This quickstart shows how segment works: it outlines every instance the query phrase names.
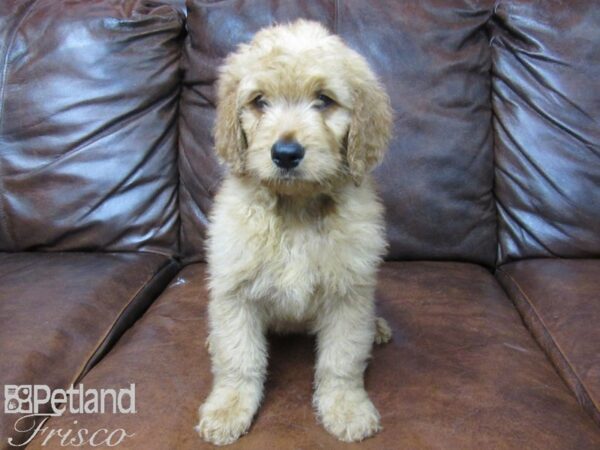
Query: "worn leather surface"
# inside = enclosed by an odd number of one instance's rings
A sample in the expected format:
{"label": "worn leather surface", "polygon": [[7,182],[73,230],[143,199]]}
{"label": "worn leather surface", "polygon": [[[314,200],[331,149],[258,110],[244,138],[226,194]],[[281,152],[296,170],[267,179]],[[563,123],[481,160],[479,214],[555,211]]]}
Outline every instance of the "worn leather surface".
{"label": "worn leather surface", "polygon": [[[269,372],[264,402],[249,433],[228,449],[279,449],[447,449],[597,449],[600,445],[600,430],[583,410],[523,325],[515,308],[490,273],[478,266],[458,263],[415,262],[411,263],[386,263],[380,275],[377,298],[379,311],[393,327],[393,342],[376,348],[366,376],[366,387],[382,415],[383,433],[359,444],[347,444],[336,441],[317,424],[311,406],[314,340],[300,336],[271,338]],[[187,266],[141,319],[123,337],[110,354],[82,378],[86,388],[126,387],[136,382],[136,415],[68,415],[53,419],[47,424],[50,429],[78,426],[90,430],[121,428],[134,435],[119,445],[129,449],[206,449],[214,447],[202,443],[192,429],[197,422],[197,409],[209,391],[211,381],[209,357],[204,345],[206,334],[206,309],[205,270],[201,264]],[[44,448],[41,436],[29,448],[59,449],[61,444],[52,438]]]}
{"label": "worn leather surface", "polygon": [[153,2],[126,1],[2,0],[0,7],[0,251],[77,250],[103,250],[114,251],[147,250],[170,254],[176,252],[178,243],[176,118],[180,82],[179,69],[183,18],[174,7]]}
{"label": "worn leather surface", "polygon": [[[5,384],[22,385],[40,384],[55,388],[65,388],[80,379],[110,347],[133,321],[137,319],[178,270],[176,264],[166,256],[144,253],[103,254],[99,253],[31,253],[0,253],[0,384],[3,409],[0,414],[0,449],[6,448],[9,436],[19,440],[27,435],[14,432],[14,422],[20,415],[4,413],[4,388]],[[27,429],[31,423],[20,423],[20,429]]]}
{"label": "worn leather surface", "polygon": [[390,243],[389,259],[451,259],[472,261],[492,265],[496,257],[495,216],[492,194],[493,172],[490,90],[490,52],[485,24],[492,13],[492,1],[421,1],[399,2],[394,0],[369,2],[363,0],[298,2],[286,0],[208,2],[189,0],[188,5],[188,35],[185,51],[180,130],[180,195],[182,222],[182,252],[189,261],[202,259],[203,238],[213,195],[218,188],[220,169],[213,154],[211,132],[214,119],[216,70],[222,60],[238,43],[250,40],[254,32],[263,26],[302,17],[320,21],[366,57],[387,88],[395,111],[395,131],[388,155],[375,173],[387,210],[387,226]]}
{"label": "worn leather surface", "polygon": [[597,2],[586,0],[541,3],[534,0],[498,1],[492,34],[493,64],[493,92],[496,171],[495,195],[498,203],[500,262],[537,257],[594,257],[600,255],[600,90],[598,86],[600,74],[600,9]]}
{"label": "worn leather surface", "polygon": [[600,426],[600,260],[580,260],[546,259],[522,261],[501,266],[497,272],[497,276],[515,303],[528,326],[540,344],[548,354],[583,406]]}

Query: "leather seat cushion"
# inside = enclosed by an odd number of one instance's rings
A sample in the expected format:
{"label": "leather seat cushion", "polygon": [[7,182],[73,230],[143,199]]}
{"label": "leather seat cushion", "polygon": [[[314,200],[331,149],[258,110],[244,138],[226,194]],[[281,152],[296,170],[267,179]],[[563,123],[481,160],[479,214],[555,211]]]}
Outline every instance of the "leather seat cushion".
{"label": "leather seat cushion", "polygon": [[537,259],[507,264],[497,270],[498,277],[510,295],[533,334],[550,357],[581,403],[600,426],[600,296],[600,260]]}
{"label": "leather seat cushion", "polygon": [[[46,385],[51,388],[65,388],[77,382],[135,319],[139,317],[177,271],[177,265],[170,259],[161,255],[141,253],[101,254],[56,253],[0,253],[0,384],[3,394],[5,385]],[[14,428],[15,422],[21,415],[5,413],[0,414],[0,448],[5,448],[9,438],[20,440],[26,437],[27,433],[17,433]],[[25,429],[29,426],[21,423],[18,428]]]}
{"label": "leather seat cushion", "polygon": [[[591,449],[600,446],[600,430],[583,410],[523,325],[516,310],[492,275],[481,267],[472,264],[415,262],[411,263],[386,263],[380,274],[378,293],[379,312],[393,327],[393,342],[375,348],[366,376],[366,387],[382,416],[383,432],[359,445],[364,449],[427,448],[464,449],[498,448]],[[196,436],[197,410],[211,387],[210,359],[205,348],[207,296],[204,265],[196,264],[186,267],[140,320],[123,337],[110,354],[82,379],[86,388],[123,387],[136,383],[136,414],[68,415],[51,419],[47,424],[49,428],[123,429],[134,436],[119,444],[128,449],[167,448],[187,449],[214,448]],[[355,447],[337,441],[317,423],[311,407],[314,340],[304,336],[271,337],[269,373],[264,401],[248,434],[228,449],[346,449]],[[51,439],[43,449],[61,448],[59,442]],[[28,449],[41,448],[42,439],[37,439]]]}

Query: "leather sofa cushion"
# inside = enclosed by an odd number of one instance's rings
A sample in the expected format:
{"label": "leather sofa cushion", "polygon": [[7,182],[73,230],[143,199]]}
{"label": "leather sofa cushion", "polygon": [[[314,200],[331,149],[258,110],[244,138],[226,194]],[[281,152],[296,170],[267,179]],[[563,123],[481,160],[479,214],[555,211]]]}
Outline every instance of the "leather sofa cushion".
{"label": "leather sofa cushion", "polygon": [[581,403],[600,426],[600,260],[571,260],[545,259],[522,261],[501,266],[497,272],[497,276],[515,303],[528,326],[540,344],[548,354]]}
{"label": "leather sofa cushion", "polygon": [[177,193],[177,150],[176,119],[180,79],[179,72],[183,18],[172,6],[134,0],[82,2],[62,0],[41,0],[35,1],[1,0],[0,9],[0,251],[92,250],[115,251],[149,250],[172,254],[177,250],[178,238]]}
{"label": "leather sofa cushion", "polygon": [[[594,449],[600,447],[600,430],[582,409],[523,325],[516,310],[491,274],[480,267],[468,263],[385,263],[380,275],[378,293],[379,311],[393,327],[393,342],[375,348],[366,376],[366,387],[382,415],[383,432],[355,447],[363,449],[432,448],[457,449]],[[134,435],[119,445],[129,449],[208,449],[213,447],[203,443],[193,429],[197,422],[197,409],[209,391],[211,383],[210,360],[204,345],[206,334],[206,309],[205,268],[197,263],[185,268],[146,313],[123,337],[109,354],[83,378],[82,382],[89,388],[124,387],[136,382],[136,414],[118,415],[68,415],[50,419],[48,428],[81,427],[90,430],[121,428]],[[319,426],[311,409],[314,341],[306,336],[271,337],[269,372],[264,402],[249,433],[228,449],[346,449],[355,446],[337,441]],[[42,439],[37,439],[29,448],[59,449],[61,444],[51,439],[45,447],[41,447]]]}
{"label": "leather sofa cushion", "polygon": [[301,17],[320,21],[366,57],[387,87],[395,113],[395,131],[390,151],[376,173],[381,194],[386,206],[387,227],[390,243],[388,259],[454,259],[493,264],[496,256],[495,209],[492,195],[493,175],[490,87],[491,57],[485,25],[492,12],[493,1],[423,1],[415,2],[350,0],[342,2],[323,0],[304,2],[277,0],[210,2],[191,0],[188,4],[188,36],[184,52],[185,81],[182,92],[180,131],[180,190],[182,225],[182,252],[188,260],[202,260],[203,237],[212,198],[218,186],[221,171],[213,154],[211,131],[214,119],[215,95],[214,83],[221,60],[241,42],[248,41],[259,28],[277,22],[285,22]]}
{"label": "leather sofa cushion", "polygon": [[[41,384],[54,388],[66,388],[80,379],[110,347],[123,332],[147,307],[177,271],[177,265],[165,256],[144,253],[94,254],[62,253],[0,253],[0,383],[4,405],[4,386]],[[25,439],[27,434],[14,431],[14,423],[21,415],[5,414],[3,409],[0,415],[0,448],[5,449],[9,438]],[[26,429],[32,424],[20,423],[18,429]]]}
{"label": "leather sofa cushion", "polygon": [[495,191],[498,207],[500,258],[501,263],[519,259],[542,257],[594,257],[600,254],[600,123],[600,90],[597,83],[600,78],[600,9],[597,2],[586,0],[541,3],[535,0],[500,0],[497,5],[492,29],[494,130],[495,134]]}

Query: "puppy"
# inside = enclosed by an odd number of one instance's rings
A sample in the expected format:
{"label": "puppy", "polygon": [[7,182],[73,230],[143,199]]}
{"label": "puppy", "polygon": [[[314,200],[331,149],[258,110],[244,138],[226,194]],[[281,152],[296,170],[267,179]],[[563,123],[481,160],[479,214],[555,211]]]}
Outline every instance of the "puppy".
{"label": "puppy", "polygon": [[386,247],[382,206],[376,195],[369,172],[382,158],[389,142],[392,117],[389,98],[362,57],[317,23],[301,20],[289,25],[280,25],[260,30],[249,44],[243,44],[227,58],[220,72],[215,137],[216,151],[229,170],[214,203],[207,245],[210,289],[208,349],[211,355],[214,378],[212,391],[200,409],[200,421],[196,429],[205,440],[218,445],[232,443],[247,431],[261,401],[267,363],[266,332],[306,331],[317,336],[314,408],[327,431],[344,441],[359,441],[380,431],[380,416],[364,389],[363,374],[374,341],[385,342],[392,336],[388,325],[374,314],[375,273]]}

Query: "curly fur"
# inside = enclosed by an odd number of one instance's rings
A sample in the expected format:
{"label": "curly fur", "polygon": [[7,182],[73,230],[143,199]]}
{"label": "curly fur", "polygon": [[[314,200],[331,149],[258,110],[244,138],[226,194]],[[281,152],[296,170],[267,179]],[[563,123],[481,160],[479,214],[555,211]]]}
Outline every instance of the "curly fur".
{"label": "curly fur", "polygon": [[[390,339],[390,330],[384,320],[374,316],[374,293],[377,267],[386,247],[382,206],[376,195],[369,172],[382,159],[390,137],[391,113],[388,97],[363,58],[319,24],[301,20],[292,24],[267,27],[227,58],[220,72],[215,140],[216,152],[230,169],[215,200],[207,244],[211,295],[209,306],[210,335],[207,342],[212,359],[214,379],[212,391],[200,409],[200,422],[196,429],[204,439],[218,445],[229,444],[247,431],[261,401],[267,362],[266,332],[308,331],[318,336],[314,405],[319,418],[327,430],[343,441],[358,441],[380,430],[379,417],[363,386],[363,374],[374,341],[384,342]],[[281,138],[294,139],[306,149],[304,158],[292,173],[283,173],[271,160],[270,147]],[[320,103],[320,93],[332,98],[333,104],[326,106]],[[258,107],[255,99],[259,96],[266,103]]]}

